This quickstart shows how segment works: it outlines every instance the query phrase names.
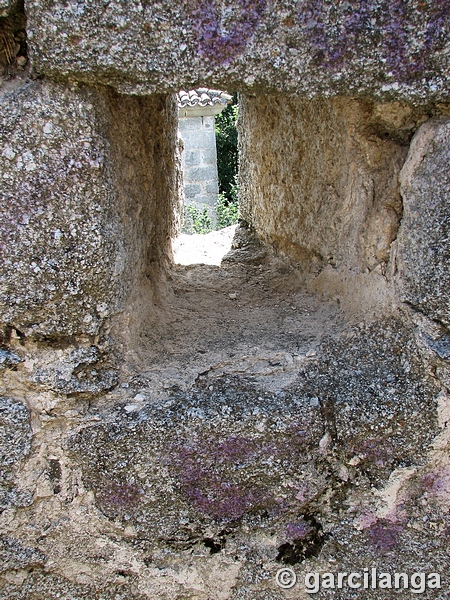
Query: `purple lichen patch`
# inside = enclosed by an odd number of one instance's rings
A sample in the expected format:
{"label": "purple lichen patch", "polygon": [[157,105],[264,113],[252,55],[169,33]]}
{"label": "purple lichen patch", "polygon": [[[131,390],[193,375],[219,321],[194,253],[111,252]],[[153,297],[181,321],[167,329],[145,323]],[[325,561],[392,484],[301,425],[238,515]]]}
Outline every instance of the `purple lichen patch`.
{"label": "purple lichen patch", "polygon": [[399,444],[398,436],[383,434],[376,436],[367,431],[350,443],[347,452],[347,456],[350,460],[352,456],[358,456],[359,461],[358,465],[360,469],[375,467],[381,472],[386,472],[386,475],[394,469],[396,464],[400,463],[402,458],[402,448]]}
{"label": "purple lichen patch", "polygon": [[106,480],[96,494],[97,504],[111,516],[116,516],[121,515],[131,509],[136,507],[139,503],[142,495],[142,491],[139,487],[132,483],[114,481]]}
{"label": "purple lichen patch", "polygon": [[[255,508],[259,504],[262,506],[267,505],[264,501],[270,498],[265,498],[261,490],[252,490],[247,487],[242,488],[220,480],[220,478],[203,472],[198,472],[192,481],[183,480],[188,498],[202,511],[212,517],[222,521],[234,521],[239,519],[248,511]],[[200,488],[203,488],[209,491],[202,492]]]}
{"label": "purple lichen patch", "polygon": [[288,540],[305,539],[313,530],[312,524],[304,519],[301,519],[292,523],[288,523],[286,527],[285,535]]}
{"label": "purple lichen patch", "polygon": [[174,467],[183,491],[196,508],[213,518],[223,521],[234,521],[241,518],[246,513],[259,510],[270,511],[278,506],[272,493],[256,473],[261,470],[261,462],[276,451],[273,447],[257,441],[237,436],[231,436],[226,439],[218,442],[213,439],[201,439],[190,445],[181,446],[174,460]]}
{"label": "purple lichen patch", "polygon": [[230,436],[216,447],[213,453],[214,459],[220,462],[232,460],[237,461],[243,461],[251,459],[255,454],[256,449],[255,446],[255,441],[238,436]]}
{"label": "purple lichen patch", "polygon": [[266,9],[266,0],[239,0],[226,10],[219,10],[216,0],[199,0],[193,4],[192,14],[193,26],[197,35],[199,54],[212,62],[218,63],[229,64],[233,59],[244,51],[246,46],[253,36],[258,25]]}
{"label": "purple lichen patch", "polygon": [[338,69],[359,56],[368,56],[368,47],[378,56],[389,72],[400,81],[410,81],[422,78],[424,72],[431,68],[430,57],[435,53],[443,50],[448,40],[448,30],[450,23],[450,0],[438,0],[434,2],[394,0],[350,0],[338,3],[325,0],[305,0],[300,3],[299,22],[304,31],[314,53],[317,62],[323,66]]}
{"label": "purple lichen patch", "polygon": [[429,499],[436,500],[440,504],[445,505],[450,510],[450,466],[445,466],[422,475],[420,488],[425,491]]}
{"label": "purple lichen patch", "polygon": [[188,392],[175,391],[169,407],[152,405],[142,411],[125,413],[119,405],[109,421],[83,430],[71,439],[70,446],[82,464],[84,485],[95,492],[97,507],[109,518],[120,518],[132,522],[141,535],[160,535],[160,523],[164,522],[164,539],[179,539],[185,528],[196,527],[199,522],[236,524],[241,521],[255,528],[264,522],[266,526],[298,518],[299,502],[296,496],[301,485],[315,477],[311,463],[314,450],[323,434],[319,411],[310,402],[284,393],[273,394],[262,391],[239,379],[221,378],[214,381],[214,386],[200,382]]}
{"label": "purple lichen patch", "polygon": [[400,524],[393,523],[384,519],[380,519],[369,528],[366,530],[371,547],[382,552],[388,552],[393,550],[399,545],[399,536],[403,528]]}
{"label": "purple lichen patch", "polygon": [[307,444],[312,442],[304,430],[296,425],[292,425],[288,430],[277,436],[256,437],[252,438],[234,435],[218,440],[213,437],[204,435],[186,444],[173,446],[169,461],[185,495],[194,506],[202,512],[220,521],[234,521],[248,514],[278,514],[298,505],[295,495],[296,489],[291,484],[288,497],[282,490],[282,480],[288,474],[301,476],[301,471],[294,471],[305,460]]}

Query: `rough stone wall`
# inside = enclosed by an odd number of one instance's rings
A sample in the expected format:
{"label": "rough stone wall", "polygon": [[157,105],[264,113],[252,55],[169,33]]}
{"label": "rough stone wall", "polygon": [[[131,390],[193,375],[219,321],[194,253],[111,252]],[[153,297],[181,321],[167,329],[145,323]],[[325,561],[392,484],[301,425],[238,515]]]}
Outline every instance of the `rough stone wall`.
{"label": "rough stone wall", "polygon": [[[450,121],[448,117],[441,116],[430,120],[422,126],[413,139],[407,160],[400,174],[401,189],[404,205],[404,214],[398,240],[398,264],[402,299],[430,318],[450,327],[450,315],[449,293],[450,285],[450,217],[449,210],[450,188],[450,177],[448,167],[450,156]],[[447,351],[450,356],[450,345]]]}
{"label": "rough stone wall", "polygon": [[421,2],[417,0],[352,0],[338,4],[319,0],[239,0],[233,3],[217,0],[162,1],[157,3],[126,2],[114,1],[106,6],[99,0],[84,4],[29,0],[27,4],[29,42],[35,73],[48,77],[64,77],[108,84],[130,93],[150,93],[162,88],[176,91],[196,82],[225,89],[253,88],[291,91],[310,98],[316,95],[373,95],[387,99],[408,99],[422,103],[448,97],[449,77],[449,24],[450,14],[448,0]]}
{"label": "rough stone wall", "polygon": [[[281,591],[274,577],[280,566],[292,565],[301,581],[306,572],[351,572],[376,565],[381,572],[441,572],[443,589],[426,591],[421,598],[448,599],[448,543],[450,535],[449,259],[449,191],[448,44],[449,2],[382,1],[240,1],[65,3],[30,0],[26,3],[31,69],[14,80],[19,60],[9,60],[0,89],[1,126],[0,400],[0,598],[7,600],[155,600],[277,600],[308,597],[302,587]],[[180,178],[175,100],[165,94],[197,79],[244,92],[241,122],[243,215],[254,229],[240,231],[235,250],[221,269],[175,268],[170,265],[170,237],[177,225]],[[365,309],[355,316],[306,292],[303,273],[262,244],[258,236],[314,273],[317,288],[328,289],[333,273],[341,278],[337,301],[349,290],[352,275],[363,277]],[[369,283],[373,274],[389,293],[389,318],[372,310],[380,300]],[[10,9],[24,21],[23,6],[0,0],[0,43]],[[360,592],[322,589],[317,597],[352,599]],[[394,590],[370,589],[370,597],[381,600],[398,596]],[[279,90],[298,92],[298,97],[283,96]]]}
{"label": "rough stone wall", "polygon": [[122,308],[131,289],[155,260],[160,262],[169,257],[178,195],[176,185],[176,105],[174,100],[159,96],[143,99],[122,97],[107,89],[29,81],[5,86],[1,93],[2,120],[1,139],[2,202],[1,237],[2,267],[0,275],[1,293],[1,325],[9,330],[13,328],[28,336],[46,336],[97,335],[105,318]]}
{"label": "rough stone wall", "polygon": [[281,95],[240,97],[240,206],[242,217],[250,223],[264,240],[290,255],[303,265],[318,271],[329,265],[362,273],[389,259],[391,242],[395,239],[402,214],[402,206],[398,178],[406,156],[409,139],[419,123],[428,117],[415,113],[409,105],[394,103],[382,105],[344,98],[308,100]]}
{"label": "rough stone wall", "polygon": [[196,117],[182,117],[179,121],[179,128],[184,147],[182,155],[185,199],[185,206],[192,204],[202,210],[206,207],[213,222],[215,222],[215,208],[217,201],[218,189],[217,156],[215,130],[215,116]]}

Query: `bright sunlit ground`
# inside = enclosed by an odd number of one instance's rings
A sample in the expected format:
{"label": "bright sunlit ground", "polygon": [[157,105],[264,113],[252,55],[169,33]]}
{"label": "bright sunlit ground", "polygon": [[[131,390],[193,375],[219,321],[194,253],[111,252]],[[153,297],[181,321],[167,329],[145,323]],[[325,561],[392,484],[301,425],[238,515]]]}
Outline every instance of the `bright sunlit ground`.
{"label": "bright sunlit ground", "polygon": [[225,254],[229,252],[237,225],[234,225],[217,231],[213,231],[207,234],[181,234],[173,242],[173,250],[175,263],[184,265],[197,264],[220,265],[222,259]]}

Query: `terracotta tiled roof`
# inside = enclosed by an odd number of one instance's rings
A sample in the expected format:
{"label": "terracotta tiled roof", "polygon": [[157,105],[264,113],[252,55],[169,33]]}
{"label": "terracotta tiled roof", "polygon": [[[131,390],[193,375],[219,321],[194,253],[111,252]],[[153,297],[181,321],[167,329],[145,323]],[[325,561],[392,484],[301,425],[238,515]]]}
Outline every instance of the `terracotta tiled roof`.
{"label": "terracotta tiled roof", "polygon": [[232,96],[226,92],[218,90],[214,90],[205,88],[199,88],[194,90],[188,91],[181,90],[178,94],[178,105],[180,109],[189,107],[200,106],[204,107],[207,106],[213,106],[219,104],[225,106],[232,100]]}

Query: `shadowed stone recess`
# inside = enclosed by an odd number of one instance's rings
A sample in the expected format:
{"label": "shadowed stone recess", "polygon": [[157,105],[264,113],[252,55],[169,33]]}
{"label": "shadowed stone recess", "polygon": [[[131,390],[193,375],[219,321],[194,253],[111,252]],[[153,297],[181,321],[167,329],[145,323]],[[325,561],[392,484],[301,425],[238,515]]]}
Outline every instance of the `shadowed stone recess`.
{"label": "shadowed stone recess", "polygon": [[120,97],[108,90],[73,86],[69,88],[53,83],[29,82],[7,87],[0,96],[2,116],[0,167],[2,173],[0,234],[2,259],[0,271],[0,322],[26,334],[48,335],[96,334],[105,319],[121,307],[133,282],[147,269],[150,260],[168,255],[170,239],[176,220],[176,105],[174,100],[159,96],[145,99]]}
{"label": "shadowed stone recess", "polygon": [[8,13],[15,3],[13,0],[0,0],[0,17],[5,17],[9,14]]}
{"label": "shadowed stone recess", "polygon": [[277,95],[278,96],[241,97],[239,126],[241,159],[240,176],[240,209],[242,217],[250,223],[262,239],[291,256],[306,268],[319,270],[327,265],[363,272],[389,260],[391,242],[395,239],[402,212],[401,199],[398,188],[398,176],[407,152],[407,145],[417,123],[425,118],[409,106],[396,103],[381,105],[342,98],[336,99],[307,101],[303,99]]}

